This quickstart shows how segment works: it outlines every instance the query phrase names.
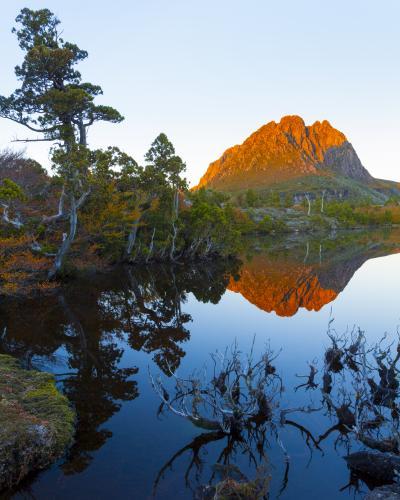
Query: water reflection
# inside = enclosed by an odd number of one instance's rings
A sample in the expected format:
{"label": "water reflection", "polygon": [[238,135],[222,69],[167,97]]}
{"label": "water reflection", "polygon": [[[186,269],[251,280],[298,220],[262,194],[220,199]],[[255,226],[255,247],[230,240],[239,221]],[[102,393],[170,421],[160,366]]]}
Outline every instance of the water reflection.
{"label": "water reflection", "polygon": [[232,291],[239,293],[250,302],[266,312],[275,312],[280,316],[293,316],[302,308],[318,311],[325,305],[335,300],[339,293],[345,288],[356,271],[369,259],[400,251],[399,240],[390,233],[385,235],[381,233],[365,233],[361,232],[332,236],[328,238],[305,239],[301,237],[274,243],[270,248],[255,255],[242,266],[239,280],[231,280],[228,287]]}
{"label": "water reflection", "polygon": [[119,330],[125,332],[128,336],[129,345],[135,350],[153,354],[153,359],[164,372],[168,374],[170,367],[174,370],[179,366],[181,358],[186,354],[181,344],[189,340],[190,334],[186,326],[191,320],[191,316],[182,312],[181,306],[187,299],[187,293],[193,293],[197,300],[204,302],[218,303],[225,290],[230,279],[236,276],[239,262],[234,261],[225,263],[219,262],[202,267],[192,267],[188,269],[181,267],[154,266],[141,269],[126,269],[125,286],[117,290],[110,290],[103,292],[100,298],[99,305],[103,313],[108,315],[117,321]]}
{"label": "water reflection", "polygon": [[[304,441],[310,452],[310,461],[315,450],[323,454],[325,441],[332,435],[334,449],[342,453],[350,472],[349,482],[339,491],[351,490],[359,493],[364,482],[370,489],[395,482],[400,471],[399,428],[400,385],[398,378],[400,355],[400,333],[396,342],[388,341],[385,334],[377,344],[368,344],[364,332],[358,329],[338,335],[332,327],[333,319],[328,326],[327,336],[330,343],[323,354],[323,370],[317,370],[317,360],[309,364],[309,375],[298,375],[304,382],[288,391],[304,390],[302,406],[288,406],[282,395],[287,382],[277,373],[278,356],[268,346],[255,358],[254,347],[244,354],[235,343],[224,351],[211,354],[211,370],[203,368],[184,378],[174,373],[175,384],[171,385],[160,377],[151,377],[152,385],[162,402],[161,411],[172,413],[171,418],[184,418],[203,431],[173,455],[161,469],[155,482],[155,491],[164,477],[182,455],[189,453],[190,458],[184,476],[187,485],[193,492],[201,477],[204,464],[201,455],[214,443],[221,444],[212,470],[223,468],[232,492],[227,498],[267,498],[265,489],[261,494],[234,495],[234,491],[242,485],[251,488],[252,484],[238,467],[244,456],[256,476],[262,467],[264,479],[272,469],[268,466],[268,451],[274,444],[282,449],[286,465],[279,495],[285,491],[289,480],[289,466],[291,462],[283,435],[285,428],[290,427],[298,431],[297,439]],[[204,500],[214,497],[215,492],[224,486],[224,482],[216,484],[214,471],[206,484],[197,488],[197,498]],[[315,414],[326,429],[318,436],[310,420],[304,425],[299,422],[299,416]],[[318,396],[317,403],[311,394],[314,390]]]}
{"label": "water reflection", "polygon": [[[147,366],[151,360],[165,376],[169,377],[180,365],[190,347],[192,316],[185,311],[185,304],[191,294],[197,302],[217,304],[227,289],[236,292],[263,311],[274,311],[280,316],[292,316],[301,309],[318,310],[335,299],[346,286],[354,274],[368,259],[398,252],[400,248],[400,236],[394,233],[352,233],[327,237],[311,238],[293,237],[289,239],[249,242],[248,254],[241,261],[209,262],[200,266],[161,266],[120,268],[107,275],[91,276],[68,285],[55,295],[18,301],[3,300],[0,305],[0,351],[18,357],[25,366],[49,369],[55,373],[61,386],[76,408],[78,417],[76,441],[62,465],[63,475],[75,475],[89,468],[96,456],[96,452],[112,441],[114,429],[110,421],[128,401],[145,401],[150,404],[139,384],[140,378],[145,381],[148,392]],[[169,453],[164,454],[161,462],[166,464],[159,477],[188,451],[192,454],[189,463],[197,464],[204,449],[221,445],[220,452],[222,462],[232,454],[238,456],[246,445],[244,441],[234,441],[218,430],[189,436],[187,443],[168,460]],[[318,450],[318,444],[336,434],[341,438],[346,437],[346,427],[335,422],[320,433],[311,434],[305,422],[287,418],[286,422],[310,448]],[[288,475],[284,470],[282,487],[286,485]],[[259,437],[266,442],[271,436],[261,433]],[[151,470],[153,482],[159,468]],[[182,478],[186,469],[179,465]],[[139,355],[147,358],[140,364]],[[124,359],[127,350],[133,354]]]}
{"label": "water reflection", "polygon": [[[187,294],[192,291],[200,301],[218,302],[224,292],[231,277],[238,271],[238,261],[231,261],[200,268],[190,268],[157,266],[141,269],[117,269],[110,276],[102,275],[74,283],[60,291],[57,295],[22,301],[4,301],[0,307],[1,352],[18,357],[26,367],[39,367],[43,364],[52,365],[65,393],[76,408],[78,419],[76,441],[62,467],[66,475],[84,471],[92,461],[93,452],[101,448],[113,433],[103,426],[121,408],[121,402],[133,400],[139,396],[137,381],[138,368],[134,366],[122,368],[120,362],[123,355],[123,348],[118,340],[125,340],[132,349],[150,354],[159,367],[166,373],[178,367],[185,353],[181,345],[191,337],[186,325],[191,319],[190,315],[182,313],[181,306],[186,300]],[[69,371],[60,373],[57,366],[66,366]],[[67,360],[57,359],[61,356]]]}

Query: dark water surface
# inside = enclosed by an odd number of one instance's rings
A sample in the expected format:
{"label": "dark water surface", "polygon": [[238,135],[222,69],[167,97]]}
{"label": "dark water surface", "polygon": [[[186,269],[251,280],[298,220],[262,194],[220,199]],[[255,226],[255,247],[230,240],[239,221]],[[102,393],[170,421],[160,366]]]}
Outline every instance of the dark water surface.
{"label": "dark water surface", "polygon": [[[197,266],[153,266],[143,269],[133,267],[71,283],[56,295],[40,299],[0,303],[1,352],[17,356],[25,365],[56,373],[60,387],[76,407],[78,418],[76,442],[66,457],[49,469],[27,480],[14,494],[15,498],[104,499],[135,498],[190,499],[198,486],[209,482],[215,464],[225,448],[225,461],[235,464],[249,477],[254,476],[254,467],[241,448],[226,451],[227,440],[204,438],[204,431],[172,413],[157,416],[160,400],[151,387],[148,372],[168,374],[171,367],[184,376],[203,366],[212,351],[222,351],[236,339],[242,351],[249,350],[255,333],[257,353],[268,339],[275,352],[283,349],[275,363],[285,385],[282,404],[291,407],[320,403],[318,391],[291,390],[300,383],[295,374],[307,374],[307,362],[321,359],[328,343],[326,332],[331,317],[338,333],[358,324],[365,331],[368,341],[375,342],[386,332],[393,337],[399,323],[400,231],[383,233],[351,233],[321,238],[296,238],[250,242],[248,255],[243,257],[243,264],[214,262]],[[272,435],[264,444],[268,457],[268,473],[272,476],[270,498],[294,499],[363,497],[369,486],[351,477],[343,457],[351,445],[354,450],[360,446],[333,431],[320,441],[319,450],[309,444],[306,434],[293,426],[284,426],[279,435],[289,457],[289,468],[281,446]],[[292,415],[294,420],[319,438],[336,423],[322,412]]]}

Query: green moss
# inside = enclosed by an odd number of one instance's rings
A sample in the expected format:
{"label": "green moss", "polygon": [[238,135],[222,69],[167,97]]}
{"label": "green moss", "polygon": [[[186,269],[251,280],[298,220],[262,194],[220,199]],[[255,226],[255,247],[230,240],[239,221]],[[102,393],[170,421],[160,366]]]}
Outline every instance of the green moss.
{"label": "green moss", "polygon": [[225,479],[216,485],[213,498],[216,500],[261,500],[265,498],[268,492],[269,486],[269,477],[265,477],[264,481],[257,480],[246,482],[240,482],[230,478]]}
{"label": "green moss", "polygon": [[74,430],[75,415],[66,398],[57,390],[54,378],[51,374],[21,369],[17,360],[8,356],[0,355],[0,490],[14,485],[31,471],[46,467],[61,455],[72,441]]}

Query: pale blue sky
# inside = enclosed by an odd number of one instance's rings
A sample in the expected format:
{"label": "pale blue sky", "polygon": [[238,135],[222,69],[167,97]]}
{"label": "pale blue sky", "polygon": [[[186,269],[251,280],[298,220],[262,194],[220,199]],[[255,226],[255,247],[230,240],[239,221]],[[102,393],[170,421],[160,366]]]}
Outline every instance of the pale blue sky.
{"label": "pale blue sky", "polygon": [[[89,140],[92,147],[116,145],[133,155],[139,163],[154,137],[161,131],[166,132],[188,165],[188,178],[195,184],[211,161],[219,157],[226,148],[242,141],[263,124],[287,114],[300,114],[307,123],[325,119],[344,132],[355,147],[363,163],[374,176],[400,181],[400,2],[396,0],[338,0],[331,2],[312,0],[271,1],[267,0],[67,0],[2,0],[0,23],[0,93],[7,94],[17,86],[12,70],[22,55],[10,30],[21,7],[39,8],[48,7],[58,15],[63,23],[64,37],[89,51],[89,59],[80,68],[85,79],[101,85],[104,91],[103,102],[116,107],[127,118],[121,125],[99,125],[91,129]],[[7,146],[13,137],[26,137],[26,131],[11,122],[0,120],[0,148]],[[28,148],[28,154],[45,163],[48,157],[45,145],[35,145]]]}

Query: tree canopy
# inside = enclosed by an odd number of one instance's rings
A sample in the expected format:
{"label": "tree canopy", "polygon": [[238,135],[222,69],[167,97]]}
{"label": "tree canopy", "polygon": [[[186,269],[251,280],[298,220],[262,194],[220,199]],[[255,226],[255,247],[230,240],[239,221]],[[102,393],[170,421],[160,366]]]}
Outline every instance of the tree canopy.
{"label": "tree canopy", "polygon": [[87,128],[97,121],[120,122],[123,118],[118,111],[111,107],[102,105],[96,105],[94,99],[102,93],[101,87],[88,82],[83,82],[80,72],[76,69],[76,65],[88,57],[88,53],[73,43],[62,40],[59,29],[60,21],[49,9],[33,10],[25,7],[16,18],[18,27],[13,28],[24,56],[23,63],[15,67],[15,73],[22,85],[8,97],[0,96],[0,117],[9,119],[43,135],[40,139],[26,139],[26,141],[38,140],[51,141],[61,141],[68,144],[78,142],[83,145],[87,144],[86,136]]}

